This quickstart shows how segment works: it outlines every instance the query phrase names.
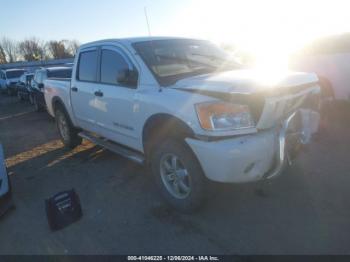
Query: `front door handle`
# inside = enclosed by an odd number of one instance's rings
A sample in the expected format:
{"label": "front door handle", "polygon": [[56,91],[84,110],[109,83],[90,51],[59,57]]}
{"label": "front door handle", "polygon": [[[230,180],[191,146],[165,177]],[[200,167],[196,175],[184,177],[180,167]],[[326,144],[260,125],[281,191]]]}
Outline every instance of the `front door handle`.
{"label": "front door handle", "polygon": [[99,91],[97,91],[93,94],[95,94],[95,96],[102,97],[103,95],[103,91],[102,93],[99,89]]}
{"label": "front door handle", "polygon": [[78,88],[77,87],[73,87],[70,89],[74,92],[77,92],[78,90]]}

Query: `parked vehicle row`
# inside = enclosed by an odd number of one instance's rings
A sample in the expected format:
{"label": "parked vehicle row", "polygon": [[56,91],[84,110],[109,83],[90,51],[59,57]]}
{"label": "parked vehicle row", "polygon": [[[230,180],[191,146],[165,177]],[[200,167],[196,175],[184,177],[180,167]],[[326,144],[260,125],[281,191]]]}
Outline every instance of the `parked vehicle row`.
{"label": "parked vehicle row", "polygon": [[313,135],[317,132],[319,124],[320,88],[317,75],[310,73],[300,73],[287,72],[283,75],[276,75],[277,82],[271,83],[262,81],[267,78],[259,72],[243,68],[219,48],[207,41],[189,39],[152,37],[109,40],[88,43],[80,47],[75,58],[71,80],[48,79],[44,81],[47,110],[56,120],[58,130],[64,144],[70,148],[76,147],[84,138],[135,161],[149,166],[161,193],[169,203],[178,209],[188,211],[199,207],[208,196],[206,190],[208,180],[229,183],[240,183],[270,179],[281,174],[288,165],[292,164],[301,147],[309,143]]}
{"label": "parked vehicle row", "polygon": [[4,70],[0,71],[1,78],[0,87],[1,92],[10,95],[16,95],[20,101],[28,101],[36,107],[36,111],[42,111],[46,109],[46,105],[44,97],[44,81],[49,78],[58,79],[62,78],[63,79],[70,78],[71,76],[72,68],[69,66],[63,66],[59,67],[55,67],[43,68],[38,69],[33,73],[29,73],[22,69],[14,69]]}
{"label": "parked vehicle row", "polygon": [[44,68],[36,70],[35,73],[33,81],[32,81],[30,98],[33,104],[34,104],[37,111],[41,111],[46,109],[46,105],[44,96],[44,92],[45,88],[44,81],[47,79],[66,79],[71,77],[72,68],[70,67],[52,67],[48,68]]}

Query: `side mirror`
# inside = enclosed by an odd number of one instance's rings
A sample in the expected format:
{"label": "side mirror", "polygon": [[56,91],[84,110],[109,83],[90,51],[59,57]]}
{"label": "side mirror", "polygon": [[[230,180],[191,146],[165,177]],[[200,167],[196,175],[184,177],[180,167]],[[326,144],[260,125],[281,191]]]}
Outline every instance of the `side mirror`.
{"label": "side mirror", "polygon": [[128,80],[129,70],[127,69],[122,69],[124,70],[119,70],[117,73],[117,79],[116,77],[117,83],[125,84]]}
{"label": "side mirror", "polygon": [[137,71],[133,70],[125,69],[121,70],[120,69],[117,73],[117,83],[118,83],[129,86],[135,86],[137,85],[138,75]]}
{"label": "side mirror", "polygon": [[44,84],[42,83],[38,83],[38,87],[39,89],[43,89],[44,88]]}

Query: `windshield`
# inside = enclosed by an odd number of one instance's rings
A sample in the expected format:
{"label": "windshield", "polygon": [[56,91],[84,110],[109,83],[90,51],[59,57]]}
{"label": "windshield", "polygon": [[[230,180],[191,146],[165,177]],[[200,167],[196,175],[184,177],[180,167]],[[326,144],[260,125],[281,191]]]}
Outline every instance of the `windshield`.
{"label": "windshield", "polygon": [[22,70],[14,70],[10,71],[6,71],[6,77],[9,79],[14,78],[18,78],[26,71]]}
{"label": "windshield", "polygon": [[209,73],[216,71],[230,70],[240,68],[238,63],[231,59],[229,55],[208,41],[198,40],[172,39],[170,40],[161,40],[141,42],[133,44],[133,46],[157,79],[161,85],[170,85],[181,79],[192,76]]}

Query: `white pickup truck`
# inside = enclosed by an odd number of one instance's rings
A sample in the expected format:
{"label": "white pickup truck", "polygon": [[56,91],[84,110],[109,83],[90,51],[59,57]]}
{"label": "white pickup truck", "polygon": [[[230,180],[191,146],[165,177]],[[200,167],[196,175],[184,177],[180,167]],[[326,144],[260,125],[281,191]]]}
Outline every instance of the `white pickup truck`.
{"label": "white pickup truck", "polygon": [[230,183],[239,183],[269,179],[282,173],[285,167],[291,163],[301,146],[308,143],[313,133],[317,132],[319,119],[319,91],[318,79],[315,74],[297,73],[290,72],[277,76],[278,82],[263,81],[267,76],[254,70],[243,69],[224,52],[209,42],[202,40],[175,38],[148,37],[123,39],[103,40],[82,45],[76,55],[71,81],[45,80],[45,99],[49,113],[56,118],[57,126],[63,142],[66,146],[72,148],[80,144],[82,137],[133,160],[150,166],[160,190],[170,204],[180,210],[192,210],[201,204],[206,195],[205,191],[208,180]]}

